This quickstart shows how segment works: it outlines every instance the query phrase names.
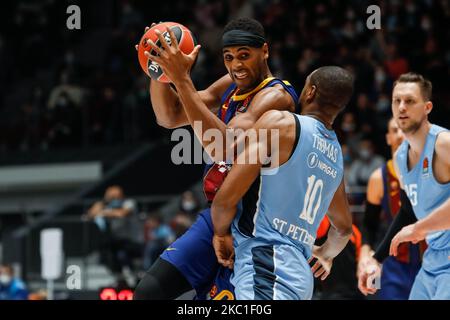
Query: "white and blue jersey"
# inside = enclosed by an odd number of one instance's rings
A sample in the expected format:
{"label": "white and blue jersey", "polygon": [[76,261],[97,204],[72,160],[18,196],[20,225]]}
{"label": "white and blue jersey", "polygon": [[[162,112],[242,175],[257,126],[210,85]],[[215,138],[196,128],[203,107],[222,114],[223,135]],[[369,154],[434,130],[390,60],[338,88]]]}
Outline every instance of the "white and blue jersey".
{"label": "white and blue jersey", "polygon": [[313,277],[307,261],[311,254],[318,227],[327,211],[335,193],[343,179],[343,158],[341,148],[334,131],[327,129],[323,123],[311,117],[292,114],[296,121],[297,135],[296,144],[288,161],[277,168],[261,170],[258,201],[255,216],[245,218],[253,222],[250,234],[244,230],[239,222],[243,220],[242,213],[238,214],[233,222],[232,229],[235,242],[236,258],[232,282],[236,289],[236,298],[243,299],[310,299],[313,291]]}
{"label": "white and blue jersey", "polygon": [[[423,219],[450,198],[450,183],[442,184],[437,181],[434,175],[432,166],[435,147],[437,136],[442,132],[448,130],[433,124],[428,133],[425,144],[424,149],[418,162],[413,168],[408,169],[408,157],[409,143],[405,140],[399,148],[397,154],[396,160],[399,171],[400,177],[407,195],[411,203],[415,216],[419,219]],[[428,246],[423,258],[422,267],[417,276],[410,295],[410,299],[450,299],[450,230],[447,230],[430,233],[426,238]]]}

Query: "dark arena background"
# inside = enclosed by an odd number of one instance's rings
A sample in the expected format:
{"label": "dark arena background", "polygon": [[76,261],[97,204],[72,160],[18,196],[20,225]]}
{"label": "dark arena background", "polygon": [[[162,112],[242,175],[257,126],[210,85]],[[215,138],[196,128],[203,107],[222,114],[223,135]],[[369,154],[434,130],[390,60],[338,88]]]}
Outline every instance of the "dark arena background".
{"label": "dark arena background", "polygon": [[[450,2],[446,0],[340,1],[248,0],[215,1],[209,0],[126,1],[122,0],[68,1],[45,0],[37,1],[7,0],[0,5],[0,274],[10,273],[24,289],[14,298],[33,300],[126,300],[132,298],[135,286],[158,255],[175,239],[183,234],[195,220],[198,212],[207,205],[202,189],[203,164],[175,164],[170,156],[177,142],[171,139],[173,130],[158,125],[151,104],[149,92],[150,79],[140,68],[135,47],[143,35],[145,27],[161,21],[179,22],[189,28],[203,47],[191,75],[197,89],[203,89],[227,73],[223,62],[221,40],[223,26],[236,17],[253,17],[265,27],[270,56],[269,65],[275,76],[289,81],[300,94],[307,75],[320,66],[339,65],[355,75],[355,89],[350,103],[334,124],[344,154],[346,187],[356,228],[364,233],[363,217],[368,179],[373,171],[392,156],[384,138],[391,115],[392,84],[401,74],[411,71],[422,74],[433,83],[433,110],[430,115],[430,122],[450,128]],[[356,237],[334,266],[336,274],[329,284],[338,286],[336,299],[378,299],[361,295],[358,290],[356,274],[361,238]],[[95,215],[96,205],[122,209],[117,217]],[[326,294],[328,286],[318,283],[313,299],[334,298]],[[373,12],[366,9],[374,4],[380,9],[379,28],[370,23]],[[380,238],[386,229],[385,221],[381,221]],[[199,146],[192,134],[191,144]],[[0,299],[14,299],[5,294]]]}

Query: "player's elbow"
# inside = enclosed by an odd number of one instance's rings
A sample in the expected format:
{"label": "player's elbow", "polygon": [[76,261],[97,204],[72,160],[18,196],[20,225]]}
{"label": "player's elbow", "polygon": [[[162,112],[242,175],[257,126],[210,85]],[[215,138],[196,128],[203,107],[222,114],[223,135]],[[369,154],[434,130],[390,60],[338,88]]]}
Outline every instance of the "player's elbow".
{"label": "player's elbow", "polygon": [[230,199],[230,197],[226,197],[221,195],[220,190],[216,195],[212,203],[211,208],[212,213],[216,214],[218,216],[224,215],[228,213],[233,210],[233,207],[237,206],[234,204],[233,199]]}
{"label": "player's elbow", "polygon": [[158,116],[156,120],[158,125],[166,129],[175,129],[179,127],[180,125],[175,121],[174,121],[169,118],[160,118]]}
{"label": "player's elbow", "polygon": [[336,227],[336,231],[340,237],[346,237],[350,238],[352,234],[353,231],[351,221],[350,224],[346,224],[337,228]]}
{"label": "player's elbow", "polygon": [[216,196],[211,206],[211,211],[215,213],[220,215],[221,213],[226,212],[229,207],[226,202],[227,201],[223,201]]}

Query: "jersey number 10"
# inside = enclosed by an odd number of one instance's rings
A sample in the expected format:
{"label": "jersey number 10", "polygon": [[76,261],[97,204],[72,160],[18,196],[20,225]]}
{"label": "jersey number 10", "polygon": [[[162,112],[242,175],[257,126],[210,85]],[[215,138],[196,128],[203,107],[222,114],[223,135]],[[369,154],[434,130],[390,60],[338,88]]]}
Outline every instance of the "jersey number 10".
{"label": "jersey number 10", "polygon": [[308,179],[308,185],[304,201],[303,209],[299,217],[304,220],[306,220],[309,224],[313,224],[317,213],[321,203],[322,197],[323,184],[323,180],[319,179],[316,180],[316,175],[311,175]]}

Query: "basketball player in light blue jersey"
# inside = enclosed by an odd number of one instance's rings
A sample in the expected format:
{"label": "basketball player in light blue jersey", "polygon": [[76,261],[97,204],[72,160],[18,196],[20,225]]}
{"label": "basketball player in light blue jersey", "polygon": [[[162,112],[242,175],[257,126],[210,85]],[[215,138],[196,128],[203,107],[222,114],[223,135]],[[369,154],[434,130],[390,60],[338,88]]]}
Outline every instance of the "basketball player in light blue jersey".
{"label": "basketball player in light blue jersey", "polygon": [[[399,244],[405,242],[417,243],[421,240],[426,239],[428,247],[423,256],[422,267],[416,277],[409,298],[414,300],[434,299],[450,299],[450,142],[450,133],[447,129],[431,124],[428,120],[428,115],[434,106],[431,101],[432,89],[432,84],[421,75],[413,73],[408,73],[400,76],[394,84],[392,103],[393,115],[399,127],[405,134],[405,140],[396,152],[394,166],[397,172],[403,192],[402,207],[393,222],[385,238],[374,255],[375,260],[366,270],[362,276],[364,280],[379,273],[379,264],[388,254],[397,256]],[[366,287],[362,289],[368,293],[374,293],[376,289],[367,284],[366,280]]]}
{"label": "basketball player in light blue jersey", "polygon": [[[308,77],[300,98],[302,115],[281,111],[269,111],[258,120],[254,128],[259,140],[247,143],[245,150],[238,158],[212,203],[212,217],[215,233],[213,243],[219,263],[227,267],[235,266],[232,280],[237,300],[310,300],[313,292],[313,275],[325,279],[330,271],[333,259],[346,245],[352,232],[352,219],[347,202],[343,178],[343,159],[340,145],[332,128],[333,121],[348,102],[353,91],[353,78],[349,72],[339,67],[330,66],[317,69]],[[258,176],[260,176],[259,197],[255,214],[249,220],[253,222],[250,235],[245,235],[239,223],[241,212],[238,208],[239,200]],[[313,246],[319,224],[327,212],[331,225],[327,241],[320,247]],[[279,147],[269,138],[265,141],[262,129],[268,129],[270,135],[279,132]],[[259,159],[257,164],[241,164],[258,154],[266,154],[270,149],[269,158]],[[317,260],[311,269],[308,261],[313,255]],[[272,163],[270,167],[262,167],[268,160]]]}
{"label": "basketball player in light blue jersey", "polygon": [[[226,160],[227,145],[225,140],[221,148],[209,148],[214,142],[217,147],[216,135],[212,141],[208,137],[208,132],[218,132],[225,138],[230,133],[247,130],[269,109],[296,111],[298,97],[293,87],[286,82],[273,77],[268,65],[269,51],[263,26],[256,20],[248,18],[237,18],[226,25],[222,35],[223,60],[228,73],[204,90],[197,91],[190,77],[190,71],[198,53],[198,47],[189,56],[181,52],[172,31],[168,30],[172,40],[170,46],[160,32],[158,36],[162,47],[158,48],[154,43],[149,43],[160,56],[148,57],[160,65],[176,89],[167,84],[152,80],[150,90],[153,109],[160,125],[169,128],[175,128],[190,124],[203,146],[215,163],[206,167],[203,180],[205,193],[209,204],[228,173],[228,165],[220,164]],[[134,299],[173,299],[195,288],[198,299],[226,297],[233,299],[232,286],[227,282],[230,271],[218,264],[212,245],[213,230],[209,206],[199,213],[197,220],[185,233],[167,248],[146,273],[134,292]],[[242,198],[242,211],[247,212],[255,212],[257,197],[256,182]],[[243,225],[248,222],[242,219]]]}

